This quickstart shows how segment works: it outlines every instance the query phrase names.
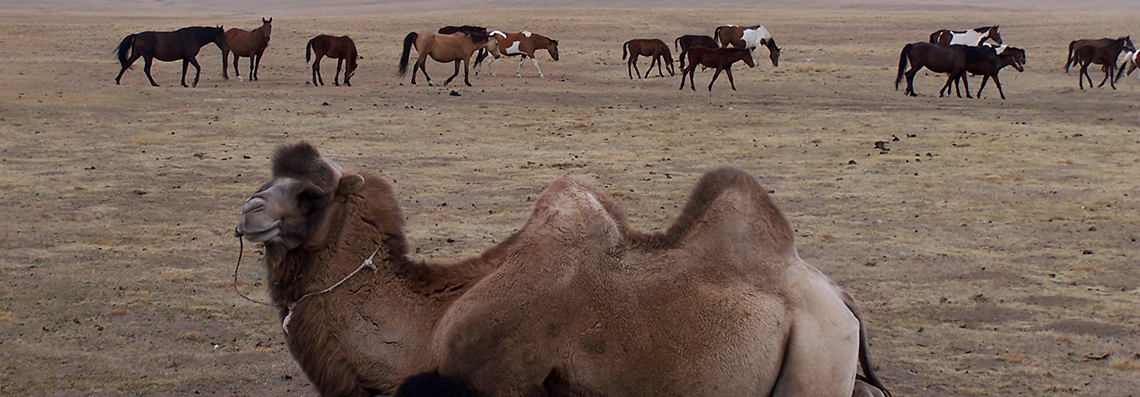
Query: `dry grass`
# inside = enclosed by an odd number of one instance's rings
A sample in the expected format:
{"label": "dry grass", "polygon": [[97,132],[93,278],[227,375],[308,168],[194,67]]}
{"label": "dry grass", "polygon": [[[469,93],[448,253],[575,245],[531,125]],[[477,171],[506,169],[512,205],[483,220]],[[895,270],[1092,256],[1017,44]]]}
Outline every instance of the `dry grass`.
{"label": "dry grass", "polygon": [[[1137,14],[869,11],[841,11],[652,10],[637,14],[610,10],[496,11],[310,18],[278,15],[259,82],[221,80],[216,47],[202,49],[203,80],[195,90],[176,87],[180,64],[155,63],[153,73],[162,88],[149,87],[138,63],[115,87],[112,48],[126,33],[194,25],[257,26],[256,17],[151,17],[48,13],[0,13],[0,73],[0,199],[8,210],[0,225],[0,341],[0,395],[143,394],[315,395],[283,346],[278,313],[240,298],[231,291],[237,248],[232,232],[240,204],[268,175],[268,154],[280,143],[308,139],[347,168],[373,171],[394,182],[408,218],[408,233],[417,258],[447,260],[475,254],[521,226],[545,183],[570,174],[606,189],[640,228],[663,228],[675,215],[701,172],[720,165],[738,166],[760,177],[797,231],[799,252],[860,300],[881,376],[897,395],[1126,395],[1140,389],[1132,359],[1084,360],[1088,356],[1131,357],[1140,350],[1136,261],[1140,235],[1136,174],[1140,169],[1139,83],[1133,77],[1111,89],[1076,90],[1076,76],[1061,71],[1069,39],[1129,34]],[[526,62],[522,79],[511,77],[512,59],[496,63],[500,77],[472,76],[473,87],[414,87],[394,75],[401,37],[456,22],[544,33],[561,41],[559,63],[540,52],[544,80]],[[628,80],[619,44],[634,36],[666,39],[760,18],[785,50],[780,66],[737,67],[734,93],[723,76],[712,91],[677,91],[679,77]],[[903,97],[893,86],[900,48],[938,28],[982,26],[1000,22],[1005,40],[1028,51],[1027,71],[1002,73],[1008,101],[998,101],[992,82],[982,100],[931,97],[944,78],[919,72],[916,98]],[[351,87],[309,87],[303,42],[318,33],[352,34],[365,58]],[[247,247],[240,284],[263,299],[264,276],[257,247]],[[427,70],[441,82],[450,66],[431,63]],[[711,72],[697,73],[697,86],[707,85]],[[886,141],[889,153],[874,148],[875,141]]]}

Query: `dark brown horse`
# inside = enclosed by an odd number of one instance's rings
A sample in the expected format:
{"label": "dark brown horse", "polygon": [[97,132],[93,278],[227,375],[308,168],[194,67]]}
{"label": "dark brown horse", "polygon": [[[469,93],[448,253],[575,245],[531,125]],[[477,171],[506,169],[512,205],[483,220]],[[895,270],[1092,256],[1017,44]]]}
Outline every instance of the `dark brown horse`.
{"label": "dark brown horse", "polygon": [[731,65],[737,61],[743,61],[750,67],[756,67],[750,50],[742,48],[720,48],[692,47],[687,55],[689,64],[683,69],[680,89],[683,90],[686,75],[688,75],[691,89],[695,91],[695,85],[693,78],[697,66],[702,65],[716,70],[708,86],[709,92],[722,69],[727,74],[732,90],[736,90],[731,70]]}
{"label": "dark brown horse", "polygon": [[979,46],[988,39],[994,41],[997,45],[1002,45],[1002,39],[1000,35],[998,26],[988,26],[969,30],[959,31],[946,29],[942,29],[934,32],[930,35],[929,42],[942,45],[952,45],[956,44],[972,46]]}
{"label": "dark brown horse", "polygon": [[[261,59],[270,39],[272,27],[272,18],[267,20],[263,18],[263,25],[251,31],[238,28],[232,28],[226,31],[225,35],[230,51],[234,54],[233,65],[236,77],[241,78],[238,66],[239,58],[244,56],[250,58],[250,69],[249,76],[251,81],[258,80],[258,72]],[[226,64],[227,53],[223,53],[223,63]]]}
{"label": "dark brown horse", "polygon": [[754,53],[757,48],[762,45],[768,48],[770,59],[774,67],[778,67],[778,63],[781,50],[776,44],[772,36],[768,30],[760,25],[745,27],[733,25],[718,26],[714,32],[714,37],[719,41],[721,49],[730,46],[738,48],[745,48]]}
{"label": "dark brown horse", "polygon": [[679,53],[678,58],[680,62],[680,67],[684,70],[686,56],[689,49],[695,46],[700,46],[710,48],[715,48],[719,47],[716,41],[713,37],[705,35],[684,35],[675,39],[675,44],[676,48]]}
{"label": "dark brown horse", "polygon": [[1065,72],[1068,73],[1071,66],[1075,65],[1078,63],[1074,56],[1075,50],[1081,47],[1088,46],[1103,47],[1108,45],[1114,40],[1110,38],[1101,38],[1099,39],[1080,39],[1069,42],[1068,53],[1065,68]]}
{"label": "dark brown horse", "polygon": [[1101,64],[1106,77],[1096,86],[1099,88],[1109,81],[1111,87],[1115,90],[1115,80],[1112,76],[1116,73],[1117,66],[1116,62],[1121,52],[1125,51],[1134,52],[1136,50],[1129,36],[1125,36],[1114,40],[1106,46],[1100,47],[1092,45],[1088,45],[1078,48],[1074,54],[1074,58],[1081,66],[1079,78],[1079,85],[1083,91],[1083,82],[1087,79],[1091,87],[1093,83],[1090,76],[1088,74],[1087,69],[1090,64]]}
{"label": "dark brown horse", "polygon": [[350,78],[354,75],[359,57],[353,40],[347,36],[332,36],[323,34],[315,37],[306,44],[306,62],[310,61],[312,52],[317,54],[312,66],[313,86],[324,85],[323,79],[320,72],[320,63],[322,58],[327,56],[338,60],[336,73],[334,77],[334,85],[340,86],[338,80],[343,64],[346,63],[344,84],[351,87]]}
{"label": "dark brown horse", "polygon": [[405,74],[409,61],[411,48],[414,46],[418,53],[418,58],[413,67],[413,72],[411,83],[415,86],[417,70],[422,71],[430,87],[434,84],[427,72],[425,66],[427,56],[441,63],[454,62],[455,72],[445,81],[444,85],[448,84],[458,75],[461,61],[464,69],[464,81],[467,86],[471,86],[469,79],[469,65],[472,55],[478,48],[486,48],[496,58],[500,57],[497,44],[489,35],[478,33],[470,34],[462,32],[450,34],[427,33],[422,35],[416,32],[410,32],[404,39],[403,49],[399,63],[399,73],[402,78]]}
{"label": "dark brown horse", "polygon": [[623,61],[628,57],[627,68],[631,80],[633,77],[633,72],[637,70],[639,79],[643,77],[637,67],[636,62],[639,56],[653,57],[651,63],[644,76],[647,78],[653,67],[657,65],[659,72],[659,76],[663,77],[661,61],[663,58],[671,77],[675,75],[675,71],[670,51],[667,45],[661,39],[634,39],[628,41],[623,44]]}
{"label": "dark brown horse", "polygon": [[[545,77],[539,66],[535,55],[535,50],[546,49],[554,61],[559,61],[558,41],[538,34],[527,31],[515,33],[506,33],[496,30],[491,33],[503,55],[508,56],[521,56],[520,61],[516,70],[516,77],[521,77],[521,68],[526,59],[530,57],[541,79]],[[488,64],[489,73],[493,76],[495,75],[491,66],[493,59]],[[476,64],[477,73],[481,65]]]}
{"label": "dark brown horse", "polygon": [[[1024,65],[1026,61],[1024,49],[1003,45],[999,47],[993,47],[987,44],[982,46],[968,48],[966,72],[971,74],[984,76],[976,97],[980,99],[986,83],[992,77],[998,89],[1002,100],[1006,99],[997,73],[1005,67],[1011,65],[1021,73],[1024,69]],[[965,72],[960,77],[961,81],[968,79]],[[959,82],[955,79],[954,83],[956,88]],[[947,91],[950,87],[944,87]]]}
{"label": "dark brown horse", "polygon": [[[122,76],[127,69],[140,57],[144,57],[144,71],[152,86],[158,86],[151,75],[151,67],[153,59],[168,62],[183,60],[181,86],[186,87],[186,73],[189,65],[193,65],[196,69],[196,74],[192,84],[194,87],[198,83],[200,74],[200,67],[196,59],[201,47],[210,43],[215,43],[224,55],[229,49],[225,36],[224,30],[221,26],[215,27],[205,27],[197,26],[184,28],[171,32],[162,32],[148,31],[126,36],[117,48],[117,55],[122,67],[115,80],[118,85]],[[225,73],[226,64],[223,56],[223,76]]]}
{"label": "dark brown horse", "polygon": [[[949,73],[949,77],[940,93],[940,98],[949,88],[950,84],[965,72],[968,62],[967,49],[972,47],[961,45],[944,46],[927,42],[917,42],[905,45],[901,52],[898,71],[895,85],[897,90],[909,61],[910,69],[905,72],[907,84],[904,94],[912,96],[918,96],[913,89],[913,78],[918,71],[925,67],[936,73]],[[967,81],[963,81],[966,88],[966,97],[971,98]],[[961,97],[960,89],[957,96]]]}

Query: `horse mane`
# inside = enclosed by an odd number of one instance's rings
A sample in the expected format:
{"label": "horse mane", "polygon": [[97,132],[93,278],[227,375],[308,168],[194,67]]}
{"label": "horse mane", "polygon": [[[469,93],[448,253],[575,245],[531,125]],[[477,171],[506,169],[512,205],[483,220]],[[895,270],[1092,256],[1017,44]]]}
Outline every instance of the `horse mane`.
{"label": "horse mane", "polygon": [[989,26],[972,29],[976,32],[981,33],[988,31],[992,29],[996,30],[998,29],[998,25],[993,25],[995,26]]}

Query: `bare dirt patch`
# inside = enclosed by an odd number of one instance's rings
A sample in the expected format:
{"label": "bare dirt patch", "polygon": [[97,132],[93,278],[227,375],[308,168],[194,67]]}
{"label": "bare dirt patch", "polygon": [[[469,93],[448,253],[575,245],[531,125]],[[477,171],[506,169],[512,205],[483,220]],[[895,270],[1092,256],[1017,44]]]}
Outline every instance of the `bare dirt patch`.
{"label": "bare dirt patch", "polygon": [[[153,74],[162,87],[150,88],[138,63],[116,87],[112,48],[128,33],[193,25],[258,26],[257,17],[152,17],[54,13],[0,13],[0,152],[0,275],[0,395],[314,395],[283,345],[276,313],[235,296],[231,279],[238,246],[231,233],[243,198],[268,178],[268,154],[280,143],[308,139],[347,168],[375,172],[394,182],[408,217],[409,237],[418,257],[445,260],[476,254],[520,226],[547,182],[571,174],[609,191],[636,225],[658,229],[673,219],[699,174],[718,165],[735,165],[760,177],[796,229],[800,254],[854,294],[862,302],[880,375],[898,395],[1127,395],[1140,389],[1135,370],[1140,276],[1134,269],[1140,244],[1138,80],[1131,76],[1118,89],[1076,90],[1076,75],[1061,71],[1069,39],[1129,34],[1137,15],[1014,11],[997,12],[656,10],[640,13],[577,9],[496,11],[330,17],[274,17],[274,34],[257,82],[221,80],[219,51],[210,45],[202,50],[203,77],[196,90],[177,87],[181,65],[156,62]],[[400,40],[408,32],[461,23],[538,32],[560,40],[560,62],[541,52],[542,80],[527,61],[521,79],[512,76],[515,59],[498,61],[499,77],[472,76],[473,87],[415,87],[395,76]],[[736,68],[736,93],[721,79],[713,91],[678,91],[679,77],[628,80],[620,43],[639,36],[671,40],[681,34],[708,33],[720,23],[764,22],[784,49],[780,67]],[[900,48],[940,28],[998,24],[1007,43],[1027,49],[1027,71],[1001,73],[1009,101],[999,100],[991,86],[981,100],[933,97],[944,77],[918,73],[918,98],[905,97],[893,87]],[[352,35],[364,57],[352,87],[311,87],[303,43],[319,33]],[[264,300],[265,284],[257,247],[248,247],[239,287]],[[427,69],[440,81],[452,68],[433,63]],[[697,73],[697,85],[707,84],[711,72]]]}

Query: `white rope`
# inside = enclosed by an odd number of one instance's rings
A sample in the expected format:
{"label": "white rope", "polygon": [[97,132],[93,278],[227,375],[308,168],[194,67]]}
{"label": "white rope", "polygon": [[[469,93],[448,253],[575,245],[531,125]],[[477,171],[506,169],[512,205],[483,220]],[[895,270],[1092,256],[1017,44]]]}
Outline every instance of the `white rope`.
{"label": "white rope", "polygon": [[288,312],[282,323],[282,326],[287,336],[290,333],[288,327],[295,307],[302,301],[307,298],[328,293],[341,285],[365,268],[371,268],[374,272],[378,271],[378,267],[374,265],[373,260],[382,247],[381,245],[353,271],[336,283],[322,290],[308,293],[304,295],[288,305]]}

